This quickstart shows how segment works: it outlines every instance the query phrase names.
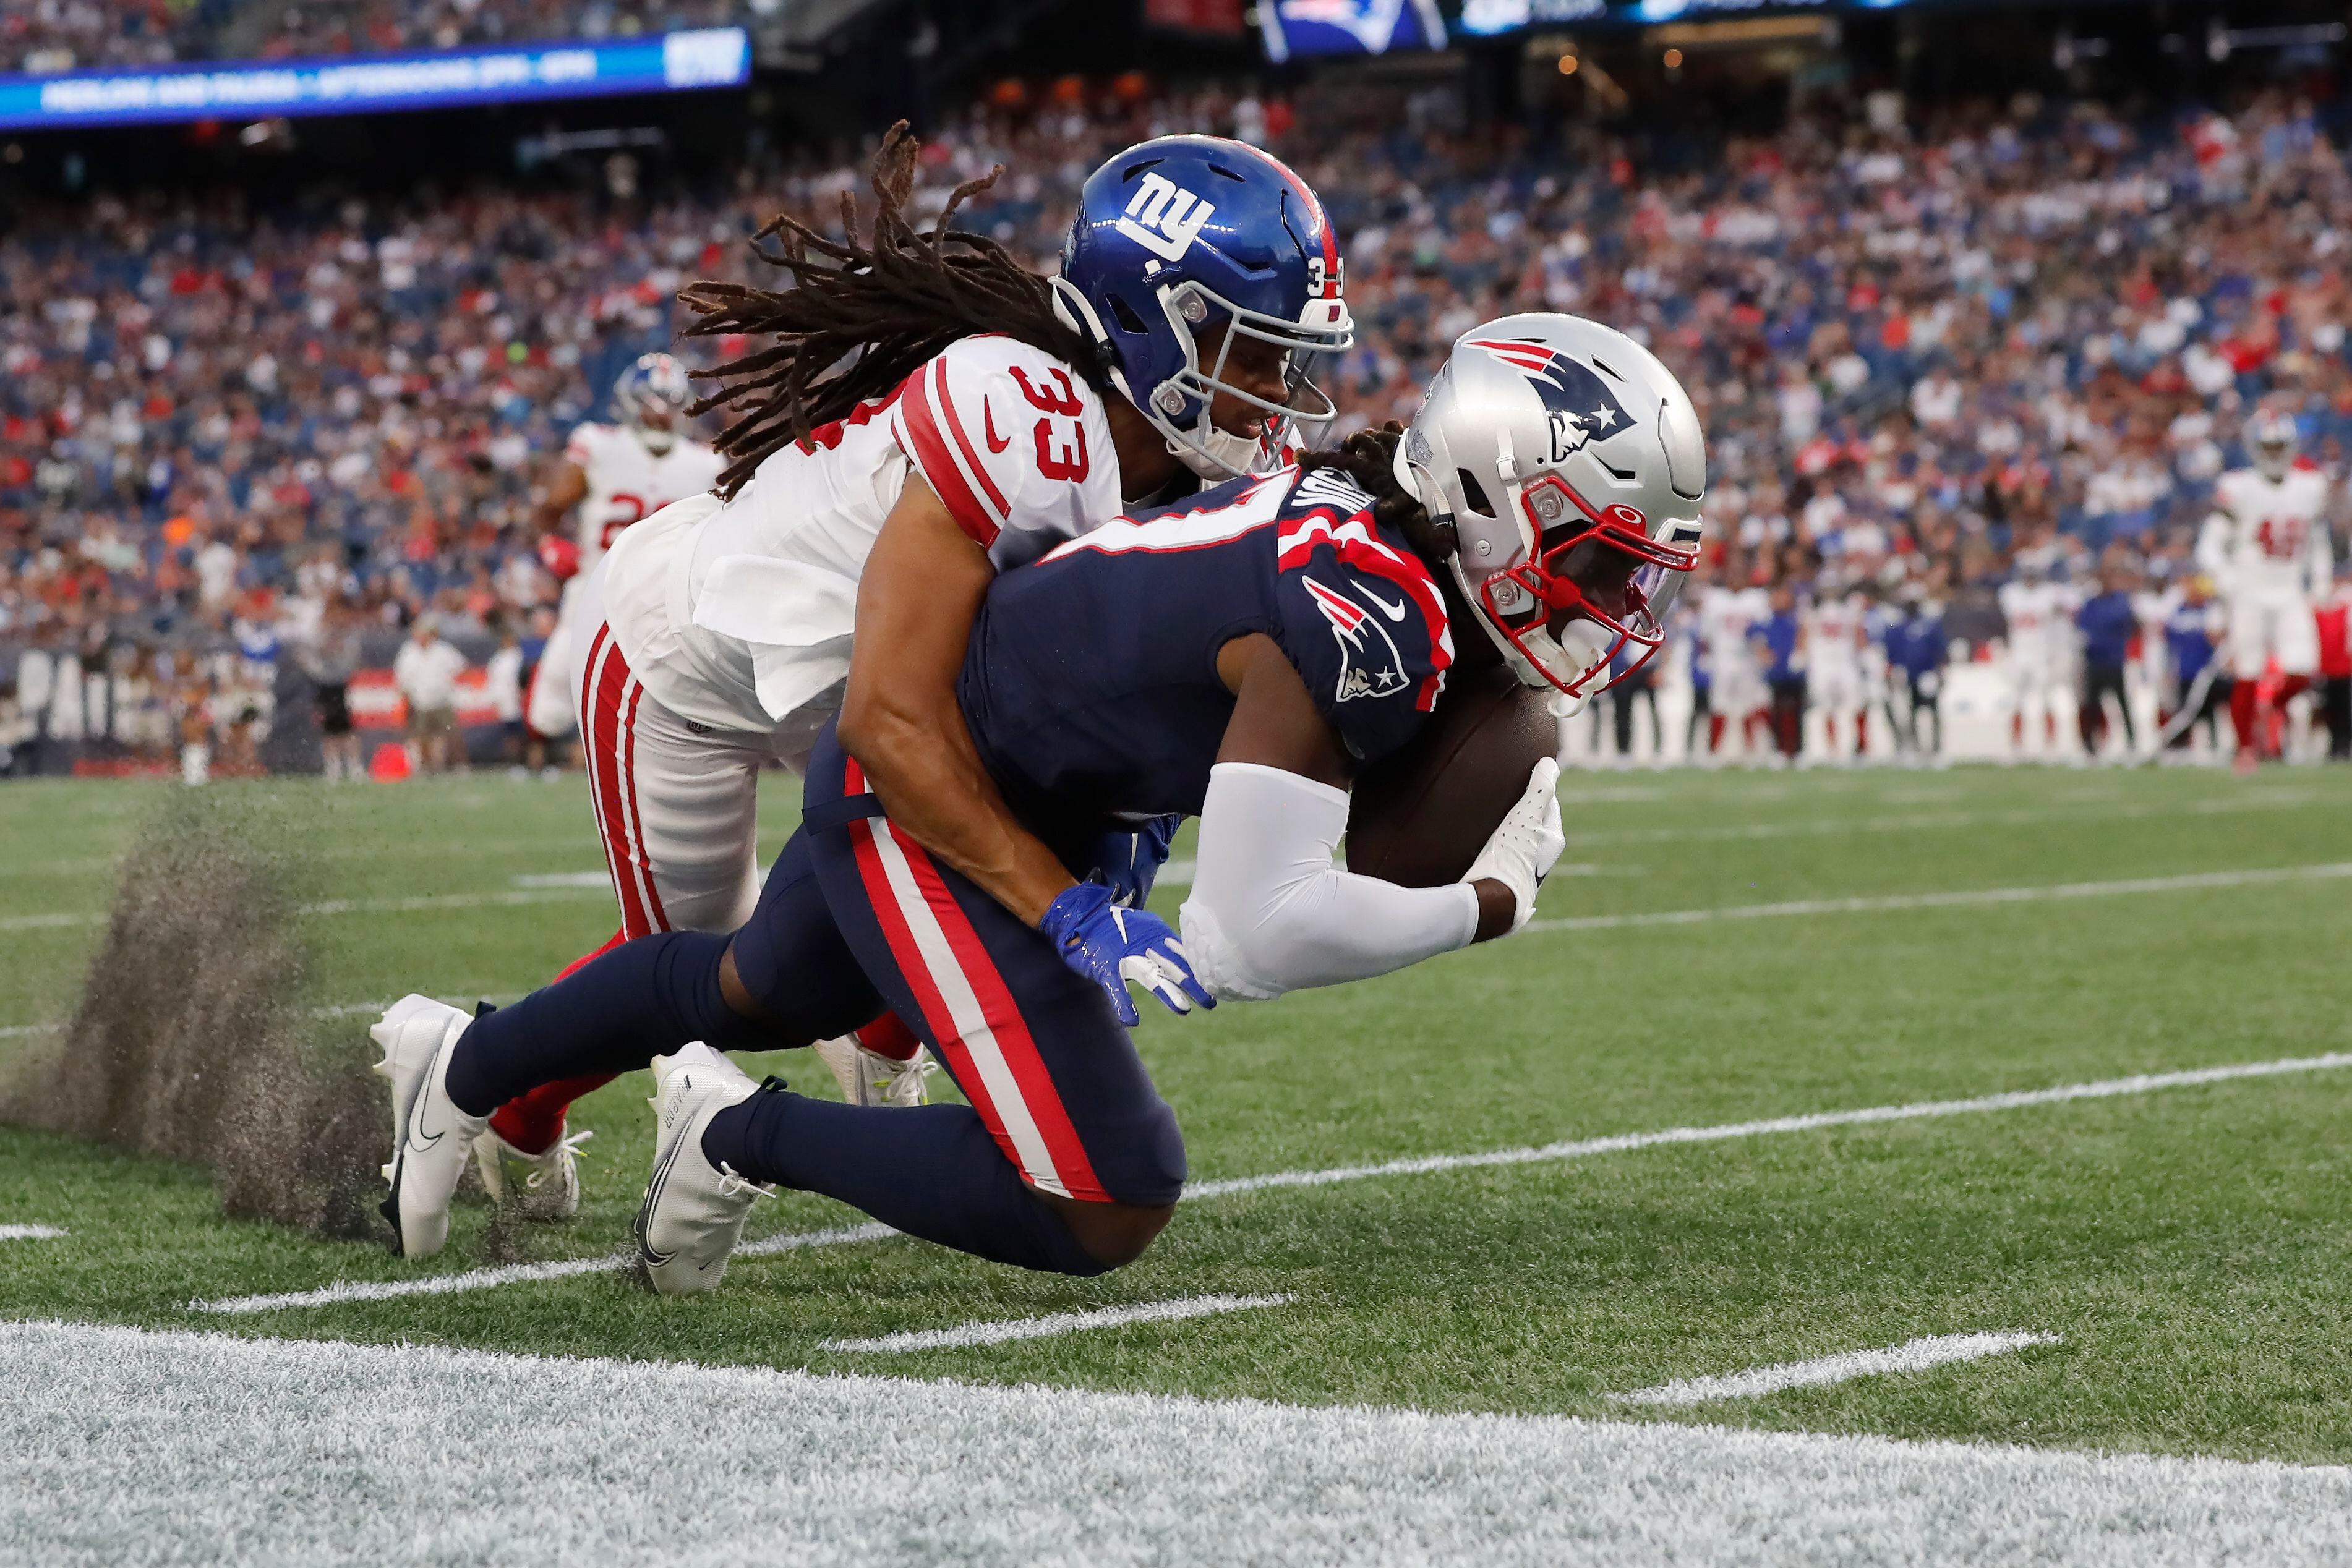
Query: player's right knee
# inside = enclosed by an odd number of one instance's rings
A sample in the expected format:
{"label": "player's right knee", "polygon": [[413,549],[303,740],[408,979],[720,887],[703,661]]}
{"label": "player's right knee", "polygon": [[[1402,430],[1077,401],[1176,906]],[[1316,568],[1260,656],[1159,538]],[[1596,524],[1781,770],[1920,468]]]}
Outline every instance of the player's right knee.
{"label": "player's right knee", "polygon": [[1065,1199],[1054,1204],[1081,1250],[1105,1271],[1127,1266],[1140,1258],[1173,1216],[1176,1205],[1139,1206],[1113,1203],[1086,1203]]}

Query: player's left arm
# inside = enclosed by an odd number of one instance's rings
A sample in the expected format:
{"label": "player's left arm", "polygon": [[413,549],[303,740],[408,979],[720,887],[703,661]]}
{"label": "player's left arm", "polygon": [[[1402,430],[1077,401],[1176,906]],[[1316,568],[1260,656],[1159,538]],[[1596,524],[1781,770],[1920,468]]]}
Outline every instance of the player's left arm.
{"label": "player's left arm", "polygon": [[855,644],[837,728],[839,743],[856,759],[893,823],[1033,925],[1075,881],[1050,849],[1016,821],[978,754],[958,701],[957,684],[974,621],[995,571],[990,557],[919,474],[910,474],[870,553],[858,587]]}
{"label": "player's left arm", "polygon": [[1274,638],[1255,632],[1229,641],[1218,654],[1218,674],[1236,698],[1202,806],[1194,882],[1181,913],[1186,951],[1201,981],[1220,998],[1265,999],[1297,989],[1369,977],[1521,927],[1529,916],[1537,887],[1560,852],[1554,764],[1539,764],[1526,793],[1463,882],[1438,888],[1409,888],[1343,871],[1336,861],[1347,825],[1352,762],[1337,729],[1318,710],[1297,668]]}

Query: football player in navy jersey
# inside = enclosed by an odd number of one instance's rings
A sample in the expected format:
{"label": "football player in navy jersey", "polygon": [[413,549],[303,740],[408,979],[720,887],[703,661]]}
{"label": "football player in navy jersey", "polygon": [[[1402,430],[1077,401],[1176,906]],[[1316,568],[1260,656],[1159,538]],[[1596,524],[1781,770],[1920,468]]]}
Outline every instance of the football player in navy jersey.
{"label": "football player in navy jersey", "polygon": [[[434,1140],[471,1137],[489,1110],[541,1081],[657,1062],[661,1132],[636,1236],[656,1288],[684,1293],[717,1286],[755,1197],[777,1186],[824,1192],[910,1234],[1019,1267],[1094,1275],[1139,1257],[1171,1216],[1186,1177],[1182,1140],[1129,1040],[1138,983],[1176,1011],[1370,977],[1523,926],[1562,844],[1554,763],[1545,759],[1459,884],[1412,889],[1347,873],[1335,862],[1353,778],[1414,736],[1461,665],[1507,664],[1525,685],[1585,699],[1655,653],[1664,616],[1697,552],[1705,455],[1696,414],[1672,373],[1631,339],[1575,318],[1538,314],[1496,321],[1459,341],[1412,425],[1093,529],[990,587],[961,660],[959,703],[993,810],[1051,859],[1057,885],[1035,921],[904,827],[897,802],[877,798],[844,719],[817,740],[799,831],[779,857],[751,921],[730,936],[666,932],[625,944],[514,1007],[467,1020],[420,997],[396,1003],[373,1031],[389,1054],[425,1055],[394,1182],[440,1180]],[[748,1079],[715,1050],[797,1047],[853,1028],[888,1009],[916,1026],[971,1103],[889,1112],[812,1099]],[[1197,873],[1177,933],[1083,874],[1105,831],[1172,814],[1202,817]],[[394,1193],[401,1214],[444,1213],[454,1176],[434,1191]]]}

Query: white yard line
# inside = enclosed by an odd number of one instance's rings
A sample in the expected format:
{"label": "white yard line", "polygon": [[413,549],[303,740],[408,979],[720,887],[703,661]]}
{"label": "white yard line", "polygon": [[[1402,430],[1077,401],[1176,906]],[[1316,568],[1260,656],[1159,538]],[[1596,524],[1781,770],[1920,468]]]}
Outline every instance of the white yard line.
{"label": "white yard line", "polygon": [[[335,915],[352,914],[427,913],[473,908],[520,906],[577,899],[598,891],[610,892],[609,881],[601,881],[596,889],[568,885],[482,893],[429,894],[394,898],[326,900],[298,905],[294,913],[303,915]],[[105,924],[110,912],[96,911],[29,915],[0,917],[0,933]]]}
{"label": "white yard line", "polygon": [[[1414,1156],[1375,1164],[1274,1173],[1192,1184],[1183,1196],[1197,1200],[1273,1188],[1315,1186],[1356,1180],[1561,1161],[1665,1145],[1700,1144],[1839,1127],[1936,1118],[2129,1095],[2232,1081],[2352,1067],[2352,1052],[2231,1064],[1950,1100],[1837,1111],[1705,1126],[1689,1126],[1468,1154]],[[345,1282],[310,1291],[190,1302],[190,1311],[238,1313],[490,1288],[527,1279],[553,1278],[624,1267],[625,1260],[607,1258],[554,1264],[513,1266],[387,1281]],[[738,1249],[749,1255],[878,1239],[898,1234],[887,1226],[868,1224],[823,1231],[777,1234]],[[530,1272],[541,1269],[562,1270],[542,1276]]]}
{"label": "white yard line", "polygon": [[833,1339],[821,1342],[817,1348],[826,1353],[896,1353],[986,1345],[1144,1322],[1168,1322],[1252,1309],[1286,1305],[1295,1298],[1286,1294],[1241,1296],[1210,1294],[1150,1303],[1051,1314],[1017,1320],[971,1322],[946,1329],[900,1332],[872,1338]]}
{"label": "white yard line", "polygon": [[1763,1366],[1732,1375],[1680,1379],[1655,1387],[1606,1396],[1613,1403],[1683,1407],[1717,1400],[1754,1397],[1794,1387],[1820,1386],[1862,1377],[1914,1371],[2011,1353],[2026,1347],[2060,1343],[2060,1335],[2037,1332],[1983,1333],[1921,1337],[1890,1348],[1845,1353],[1807,1361]]}
{"label": "white yard line", "polygon": [[[2317,797],[2313,790],[2282,789],[2189,802],[2061,810],[2025,808],[2005,810],[1960,810],[1905,813],[1857,818],[1834,815],[1789,821],[1594,830],[1567,833],[1566,840],[1570,846],[1655,842],[1673,843],[1931,831],[1987,826],[2023,826],[2077,821],[2140,820],[2184,815],[2209,816],[2290,809],[2312,804]],[[1563,785],[1563,806],[1590,799]]]}
{"label": "white yard line", "polygon": [[2112,881],[1825,899],[1560,918],[1537,918],[1523,929],[1533,931],[1582,931],[1865,913],[1878,913],[2147,894],[2352,878],[2352,862],[2294,867],[2250,869]]}
{"label": "white yard line", "polygon": [[[624,1253],[530,1264],[522,1264],[386,1281],[340,1281],[319,1289],[188,1302],[188,1311],[217,1314],[240,1315],[286,1309],[464,1292],[516,1283],[539,1282],[599,1273],[624,1271],[634,1265],[633,1256]],[[781,1233],[739,1246],[736,1256],[762,1256],[803,1249],[881,1239],[899,1233],[877,1222],[818,1231]]]}
{"label": "white yard line", "polygon": [[68,1233],[65,1228],[42,1224],[0,1223],[0,1240],[30,1240],[64,1239]]}
{"label": "white yard line", "polygon": [[288,1565],[523,1561],[693,1568],[771,1561],[811,1564],[1462,1564],[1486,1568],[1627,1563],[1779,1565],[2050,1563],[2147,1568],[2232,1562],[2293,1568],[2352,1561],[2352,1469],[1728,1429],[1710,1426],[1326,1407],[625,1361],[522,1357],[421,1345],[372,1345],[9,1322],[0,1328],[0,1555],[68,1568],[173,1561]]}

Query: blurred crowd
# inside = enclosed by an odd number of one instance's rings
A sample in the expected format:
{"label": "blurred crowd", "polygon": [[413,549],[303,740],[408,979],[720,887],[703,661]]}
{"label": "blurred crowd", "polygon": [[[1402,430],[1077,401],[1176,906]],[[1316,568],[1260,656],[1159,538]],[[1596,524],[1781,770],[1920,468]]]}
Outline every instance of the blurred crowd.
{"label": "blurred crowd", "polygon": [[[1049,269],[1083,175],[1118,145],[1179,129],[1230,133],[1286,154],[1324,195],[1340,235],[1360,343],[1323,374],[1350,425],[1407,415],[1450,340],[1483,318],[1542,307],[1596,316],[1648,341],[1689,387],[1710,434],[1709,580],[1740,589],[1935,604],[1965,656],[2003,638],[1998,591],[2027,551],[2080,586],[2114,567],[2158,594],[2183,587],[2195,530],[2258,402],[2291,411],[2307,458],[2340,478],[2352,430],[2352,371],[2343,329],[2352,179],[2312,105],[2285,96],[2129,122],[2093,102],[1970,104],[1914,115],[1881,96],[1756,139],[1617,137],[1586,126],[1468,130],[1446,94],[1153,95],[1130,78],[1108,91],[1002,89],[927,142],[919,214],[996,162],[1008,172],[961,219]],[[862,169],[810,162],[740,169],[727,189],[648,197],[627,169],[574,195],[478,189],[407,205],[105,198],[19,229],[0,246],[0,643],[39,645],[106,672],[149,658],[310,658],[340,630],[383,661],[423,612],[478,654],[501,626],[530,636],[558,588],[538,559],[532,502],[571,424],[593,414],[617,371],[679,324],[671,295],[691,277],[744,274],[741,237],[779,204],[826,225]],[[464,16],[539,16],[524,0],[485,0]]]}
{"label": "blurred crowd", "polygon": [[11,0],[0,12],[0,70],[44,74],[99,67],[136,67],[214,58],[288,57],[454,48],[550,37],[612,37],[739,21],[743,7],[730,0]]}

